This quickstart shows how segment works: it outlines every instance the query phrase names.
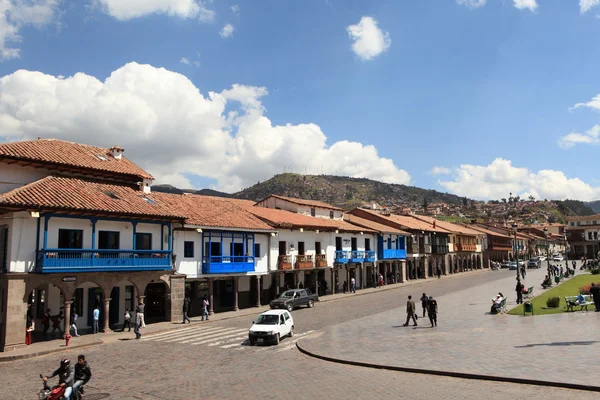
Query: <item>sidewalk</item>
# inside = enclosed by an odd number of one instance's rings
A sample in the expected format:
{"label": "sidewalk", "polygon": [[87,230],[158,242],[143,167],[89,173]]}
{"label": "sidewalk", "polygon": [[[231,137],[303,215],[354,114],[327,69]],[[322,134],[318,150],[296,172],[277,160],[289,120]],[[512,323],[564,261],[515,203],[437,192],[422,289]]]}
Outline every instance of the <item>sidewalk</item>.
{"label": "sidewalk", "polygon": [[[516,305],[515,276],[511,273],[504,279],[437,298],[439,306],[438,328],[431,328],[428,318],[419,318],[417,327],[403,325],[406,319],[405,307],[340,324],[329,328],[319,336],[298,340],[297,345],[302,352],[325,360],[362,366],[467,378],[506,381],[600,391],[596,376],[600,374],[600,342],[598,334],[599,312],[576,312],[537,316],[489,315],[492,295],[502,291],[508,298],[508,310]],[[547,270],[529,270],[525,281],[527,286],[534,286],[534,295],[542,293],[540,284]]]}
{"label": "sidewalk", "polygon": [[[113,331],[109,333],[87,334],[71,338],[69,346],[65,347],[65,339],[58,339],[34,343],[29,346],[22,346],[12,350],[0,353],[0,363],[61,352],[79,348],[112,343],[121,340],[133,339],[135,337],[133,330],[129,332]],[[341,300],[351,296],[361,296],[384,291],[397,289],[402,287],[436,281],[437,277],[428,279],[412,280],[407,282],[389,285],[377,288],[366,288],[358,291],[354,294],[350,293],[341,293],[319,297],[319,303]],[[209,322],[201,322],[201,317],[191,317],[192,323],[210,323],[260,314],[269,309],[268,304],[260,307],[255,307],[233,311],[217,313],[212,316]],[[186,326],[178,322],[161,322],[147,325],[141,332],[145,336],[176,330]],[[444,276],[440,279],[457,279],[463,276],[482,273],[493,273],[497,271],[483,270],[472,271]]]}

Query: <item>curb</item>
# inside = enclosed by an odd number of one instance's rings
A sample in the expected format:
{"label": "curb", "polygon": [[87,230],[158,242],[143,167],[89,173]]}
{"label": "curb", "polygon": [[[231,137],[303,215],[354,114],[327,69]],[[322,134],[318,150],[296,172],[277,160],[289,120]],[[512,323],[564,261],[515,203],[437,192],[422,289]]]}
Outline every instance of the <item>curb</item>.
{"label": "curb", "polygon": [[0,363],[13,361],[31,358],[57,353],[69,351],[75,349],[89,347],[104,344],[104,342],[100,341],[95,342],[77,345],[68,346],[52,349],[44,350],[34,353],[22,354],[18,355],[0,356]]}
{"label": "curb", "polygon": [[489,381],[498,382],[504,382],[540,386],[580,390],[596,392],[600,392],[600,386],[595,386],[579,384],[556,382],[531,379],[515,378],[469,373],[425,369],[395,366],[376,364],[364,362],[339,359],[314,353],[302,347],[299,339],[296,343],[296,346],[301,353],[314,358],[330,362],[347,365],[369,368],[430,375],[451,377],[464,379]]}

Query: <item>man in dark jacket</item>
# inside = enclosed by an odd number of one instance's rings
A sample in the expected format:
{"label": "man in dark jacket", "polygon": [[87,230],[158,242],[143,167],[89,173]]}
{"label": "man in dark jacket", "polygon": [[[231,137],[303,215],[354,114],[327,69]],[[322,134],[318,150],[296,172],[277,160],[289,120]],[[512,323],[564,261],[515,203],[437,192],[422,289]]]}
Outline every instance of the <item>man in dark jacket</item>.
{"label": "man in dark jacket", "polygon": [[517,304],[522,304],[523,302],[523,290],[524,286],[520,280],[517,280],[516,288],[515,288],[517,295]]}
{"label": "man in dark jacket", "polygon": [[56,370],[49,376],[44,377],[43,380],[46,381],[50,378],[54,377],[58,375],[59,379],[59,386],[65,387],[65,391],[63,397],[67,400],[69,400],[72,393],[72,387],[74,382],[75,368],[71,365],[69,359],[65,358],[66,359],[61,360],[60,367]]}
{"label": "man in dark jacket", "polygon": [[600,312],[600,286],[598,286],[593,283],[591,285],[590,291],[590,295],[592,295],[595,306],[595,310],[596,312]]}
{"label": "man in dark jacket", "polygon": [[73,385],[73,393],[76,393],[77,389],[82,395],[84,392],[83,386],[90,380],[92,376],[92,372],[90,367],[85,359],[85,357],[83,354],[78,356],[78,361],[75,367],[75,373],[74,378],[75,382]]}
{"label": "man in dark jacket", "polygon": [[182,324],[185,324],[186,320],[189,323],[191,323],[191,321],[189,317],[188,318],[188,313],[191,300],[190,299],[187,295],[186,295],[183,301],[183,305],[182,309],[183,313],[183,320]]}
{"label": "man in dark jacket", "polygon": [[408,326],[408,321],[412,318],[414,325],[412,326],[417,326],[416,313],[416,308],[415,303],[412,299],[412,296],[408,295],[407,307],[407,311],[406,309],[407,314],[407,318],[406,322],[403,326]]}

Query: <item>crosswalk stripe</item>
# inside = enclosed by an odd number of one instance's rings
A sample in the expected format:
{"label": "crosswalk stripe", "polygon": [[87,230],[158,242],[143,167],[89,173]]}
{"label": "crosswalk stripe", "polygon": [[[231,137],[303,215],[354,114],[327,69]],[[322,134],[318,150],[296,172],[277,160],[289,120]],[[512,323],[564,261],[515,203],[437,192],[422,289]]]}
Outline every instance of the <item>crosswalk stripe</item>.
{"label": "crosswalk stripe", "polygon": [[197,342],[193,342],[192,345],[206,344],[209,343],[219,340],[229,338],[236,336],[240,336],[242,333],[248,331],[245,329],[239,329],[237,330],[233,330],[229,332],[227,332],[227,335],[219,337],[219,335],[215,335],[211,338],[205,337],[204,340]]}
{"label": "crosswalk stripe", "polygon": [[[147,340],[147,339],[159,337],[172,334],[174,332],[172,331],[167,331],[169,332],[165,332],[154,334],[148,334],[151,336],[146,337],[144,337],[142,338]],[[182,328],[177,330],[177,332],[187,331],[193,329],[197,328],[195,327],[190,327],[186,328]]]}
{"label": "crosswalk stripe", "polygon": [[217,334],[227,333],[234,328],[214,328],[216,329],[208,330],[204,331],[196,333],[196,332],[189,334],[166,339],[164,342],[179,342],[186,343],[189,341],[193,341],[194,339]]}
{"label": "crosswalk stripe", "polygon": [[212,328],[203,329],[199,329],[182,332],[178,331],[174,332],[172,332],[168,335],[165,335],[159,338],[153,340],[157,341],[161,341],[166,340],[177,337],[184,336],[192,334],[200,333],[204,332],[213,331],[217,329],[221,329],[223,328],[215,327],[210,327]]}
{"label": "crosswalk stripe", "polygon": [[[243,335],[245,336],[240,336],[233,339],[227,341],[235,341],[235,343],[224,345],[218,346],[221,348],[226,349],[234,347],[239,346],[241,345],[240,340],[244,340],[248,338],[247,335]],[[215,344],[211,344],[208,346],[214,346],[219,344],[217,343]]]}

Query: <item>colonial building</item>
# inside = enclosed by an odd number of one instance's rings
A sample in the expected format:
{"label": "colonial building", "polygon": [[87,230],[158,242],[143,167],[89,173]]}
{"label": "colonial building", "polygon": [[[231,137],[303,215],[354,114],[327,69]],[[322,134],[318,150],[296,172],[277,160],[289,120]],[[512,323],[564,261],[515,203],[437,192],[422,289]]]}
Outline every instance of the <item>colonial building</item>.
{"label": "colonial building", "polygon": [[484,264],[485,267],[489,267],[491,261],[501,262],[505,260],[510,260],[513,256],[513,238],[507,234],[492,230],[484,226],[475,224],[471,224],[467,227],[485,235],[482,244],[482,248]]}
{"label": "colonial building", "polygon": [[570,246],[569,256],[572,258],[582,258],[580,257],[592,258],[598,256],[600,249],[600,214],[589,216],[583,216],[567,217],[567,224],[566,231],[568,242]]}

